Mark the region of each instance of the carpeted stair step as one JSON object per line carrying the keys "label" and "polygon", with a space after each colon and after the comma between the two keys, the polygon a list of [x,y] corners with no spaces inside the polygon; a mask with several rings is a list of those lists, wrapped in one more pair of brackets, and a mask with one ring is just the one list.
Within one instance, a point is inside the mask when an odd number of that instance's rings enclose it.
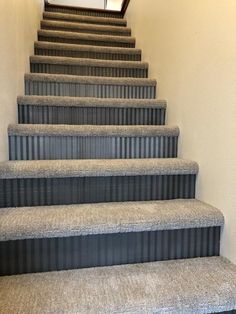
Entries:
{"label": "carpeted stair step", "polygon": [[25,91],[26,95],[56,96],[85,97],[111,98],[150,99],[154,99],[156,96],[156,87],[157,83],[155,79],[139,78],[125,78],[80,76],[56,74],[38,74],[30,73],[25,75]]}
{"label": "carpeted stair step", "polygon": [[122,36],[98,35],[94,34],[85,34],[81,33],[69,32],[46,30],[38,30],[38,40],[40,41],[53,42],[64,43],[84,45],[104,46],[109,47],[118,47],[135,48],[135,38],[132,37]]}
{"label": "carpeted stair step", "polygon": [[179,131],[178,127],[158,126],[112,126],[72,125],[18,124],[8,126],[9,146],[10,160],[24,160],[77,159],[107,159],[138,158],[164,158],[177,157],[177,147]]}
{"label": "carpeted stair step", "polygon": [[54,5],[46,4],[45,7],[45,11],[48,12],[57,12],[62,13],[75,14],[89,16],[103,17],[116,18],[123,18],[123,14],[119,11],[99,9],[94,8],[88,8],[73,6],[60,5],[52,4]]}
{"label": "carpeted stair step", "polygon": [[17,99],[18,103],[19,123],[38,124],[73,124],[108,125],[161,125],[165,124],[166,101],[153,99],[124,99],[108,98],[104,99],[100,98],[67,97],[45,96],[22,96]]}
{"label": "carpeted stair step", "polygon": [[195,186],[196,176],[198,172],[198,165],[192,161],[175,158],[165,158],[163,159],[155,158],[153,159],[110,159],[64,160],[16,161],[4,162],[0,163],[0,207],[15,207],[49,205],[59,205],[85,203],[113,202],[122,201],[136,201],[159,200],[182,198],[195,198]]}
{"label": "carpeted stair step", "polygon": [[42,20],[41,23],[41,29],[47,30],[66,31],[82,33],[98,34],[102,35],[123,36],[131,36],[131,29],[126,27],[113,26],[99,25],[82,23],[70,22],[59,21],[47,20]]}
{"label": "carpeted stair step", "polygon": [[77,58],[45,56],[30,56],[30,66],[31,72],[36,73],[60,74],[64,74],[86,76],[92,76],[115,77],[125,77],[144,78],[148,78],[148,63],[144,62],[137,61],[137,62],[103,60],[99,60],[82,58]]}
{"label": "carpeted stair step", "polygon": [[0,277],[0,293],[2,308],[2,314],[14,313],[23,314],[55,313],[108,314],[123,313],[136,314],[140,313],[144,314],[158,313],[181,314],[226,313],[236,314],[236,266],[221,257],[207,257],[201,258],[170,261],[165,261],[141,264],[106,267],[55,272]]}
{"label": "carpeted stair step", "polygon": [[99,59],[110,60],[133,61],[141,61],[141,50],[133,48],[109,47],[83,45],[66,44],[45,42],[44,42],[35,42],[35,55],[56,56],[83,58]]}
{"label": "carpeted stair step", "polygon": [[105,25],[116,26],[120,26],[124,27],[127,26],[127,22],[125,19],[115,18],[102,17],[86,16],[79,15],[73,14],[60,13],[50,12],[44,12],[43,15],[44,20],[54,20],[58,21],[58,20],[62,21],[75,22],[90,24]]}
{"label": "carpeted stair step", "polygon": [[[0,210],[0,275],[10,275],[20,273],[59,270],[66,269],[157,261],[161,260],[213,256],[219,255],[220,230],[224,223],[224,218],[221,212],[213,207],[199,201],[192,199],[185,200],[111,203],[90,204],[59,206],[5,208]],[[44,247],[50,247],[50,255]]]}

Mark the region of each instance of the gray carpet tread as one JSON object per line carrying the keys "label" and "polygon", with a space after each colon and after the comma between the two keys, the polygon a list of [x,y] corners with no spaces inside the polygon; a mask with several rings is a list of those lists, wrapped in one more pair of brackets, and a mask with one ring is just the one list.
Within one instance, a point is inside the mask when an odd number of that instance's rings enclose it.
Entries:
{"label": "gray carpet tread", "polygon": [[36,42],[35,43],[35,48],[46,49],[58,50],[79,51],[85,51],[107,53],[116,53],[129,54],[133,55],[142,53],[140,49],[123,47],[107,47],[103,46],[83,45],[64,43],[60,43],[48,42],[38,41]]}
{"label": "gray carpet tread", "polygon": [[11,124],[8,128],[8,135],[21,136],[80,136],[84,137],[88,136],[125,137],[141,137],[150,136],[154,137],[161,136],[179,136],[179,128],[175,126],[148,126],[138,125],[134,126],[130,125],[125,126],[117,125],[62,125],[34,124]]}
{"label": "gray carpet tread", "polygon": [[125,26],[127,25],[127,21],[125,19],[117,18],[97,17],[91,16],[87,16],[72,14],[65,13],[45,12],[43,14],[43,18],[46,19],[64,20],[69,21],[74,21],[84,23],[91,23],[96,24],[94,23],[103,24],[108,24],[120,26]]}
{"label": "gray carpet tread", "polygon": [[135,61],[126,61],[108,60],[104,60],[84,58],[65,57],[51,56],[31,56],[30,58],[30,62],[33,63],[48,63],[52,64],[73,65],[93,66],[102,67],[107,67],[128,68],[135,68],[146,69],[148,68],[148,64],[147,62]]}
{"label": "gray carpet tread", "polygon": [[39,30],[38,33],[39,36],[61,38],[59,37],[65,38],[81,40],[95,41],[108,42],[120,43],[135,44],[135,38],[131,37],[123,36],[101,35],[95,34],[85,33],[87,34],[82,33],[78,33],[65,31],[47,30]]}
{"label": "gray carpet tread", "polygon": [[67,28],[82,30],[95,31],[93,30],[108,32],[120,33],[124,33],[124,35],[130,35],[131,31],[131,29],[127,27],[111,26],[101,25],[91,24],[87,24],[75,22],[58,21],[48,20],[42,20],[41,22],[41,26],[44,27],[50,27]]}
{"label": "gray carpet tread", "polygon": [[209,257],[192,259],[167,261],[139,264],[85,269],[0,277],[0,286],[1,313],[36,314],[46,313],[115,314],[121,313],[132,314],[150,314],[154,313],[183,314],[199,314],[221,312],[236,309],[236,266],[221,257]]}
{"label": "gray carpet tread", "polygon": [[52,56],[31,56],[30,58],[30,62],[32,63],[43,64],[66,65],[98,67],[120,68],[127,68],[146,69],[148,68],[148,64],[147,62],[135,61],[122,61],[104,60],[100,60],[85,58],[64,57]]}
{"label": "gray carpet tread", "polygon": [[29,178],[59,178],[74,177],[123,176],[157,175],[181,175],[198,174],[198,164],[193,161],[177,158],[151,158],[149,159],[103,159],[95,160],[97,159],[77,160],[45,160],[23,161],[9,161],[0,163],[0,179]]}
{"label": "gray carpet tread", "polygon": [[125,78],[107,77],[85,76],[68,75],[60,74],[56,74],[26,73],[25,75],[25,79],[29,81],[53,82],[58,82],[63,83],[61,82],[72,83],[91,84],[95,85],[98,84],[115,85],[138,86],[154,86],[154,88],[157,84],[157,81],[155,79],[141,78]]}
{"label": "gray carpet tread", "polygon": [[53,96],[18,96],[17,101],[19,105],[43,106],[72,107],[100,107],[104,108],[108,107],[127,108],[156,108],[165,109],[167,105],[166,100],[148,99],[128,99],[110,98],[106,98],[80,97]]}
{"label": "gray carpet tread", "polygon": [[159,201],[104,203],[57,206],[24,207],[18,208],[5,208],[0,210],[0,241],[5,241],[29,239],[61,237],[82,236],[94,234],[102,234],[167,230],[223,226],[224,222],[224,218],[221,212],[217,209],[195,199],[185,200],[180,200]]}

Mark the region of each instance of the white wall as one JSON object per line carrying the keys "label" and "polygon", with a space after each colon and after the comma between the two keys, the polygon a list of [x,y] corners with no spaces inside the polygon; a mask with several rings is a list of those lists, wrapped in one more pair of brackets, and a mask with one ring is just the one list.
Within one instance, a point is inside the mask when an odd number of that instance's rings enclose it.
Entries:
{"label": "white wall", "polygon": [[121,10],[121,8],[123,0],[107,0],[107,9],[112,10],[119,10],[117,11]]}
{"label": "white wall", "polygon": [[[85,7],[94,8],[99,8],[104,9],[104,0],[49,0],[49,3],[54,4],[68,5]],[[122,0],[107,0],[107,7],[105,8],[112,10],[120,10],[121,8]]]}
{"label": "white wall", "polygon": [[128,21],[137,39],[137,46],[143,49],[144,59],[150,62],[151,68],[150,75],[158,79],[159,91],[159,98],[168,99],[168,124],[179,124],[181,131],[179,155],[196,160],[200,166],[200,173],[198,177],[197,194],[198,198],[214,205],[223,211],[226,219],[226,225],[223,233],[222,254],[236,263],[236,39],[235,35],[236,25],[236,0],[199,0],[195,1],[183,0],[149,0],[145,2],[141,0],[130,1],[127,16]]}
{"label": "white wall", "polygon": [[77,6],[93,8],[97,8],[104,9],[104,0],[49,0],[49,3],[53,4],[66,5]]}
{"label": "white wall", "polygon": [[43,0],[11,0],[3,1],[0,1],[0,40],[1,44],[0,55],[0,133],[0,160],[8,160],[7,131],[7,127],[9,123],[15,123],[17,120],[17,113],[16,98],[18,94],[23,94],[24,86],[23,74],[27,71],[29,71],[29,57],[33,52],[33,46],[39,26],[39,22],[41,18],[43,7]]}

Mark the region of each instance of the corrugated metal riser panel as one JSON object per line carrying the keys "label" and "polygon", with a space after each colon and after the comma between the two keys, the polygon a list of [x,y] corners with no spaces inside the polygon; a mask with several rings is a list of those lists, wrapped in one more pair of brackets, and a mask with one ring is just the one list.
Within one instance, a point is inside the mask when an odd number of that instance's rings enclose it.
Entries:
{"label": "corrugated metal riser panel", "polygon": [[88,159],[139,158],[172,158],[177,157],[177,147],[178,137],[167,137],[163,136],[157,137],[118,137],[104,136],[99,137],[57,136],[9,136],[9,148],[10,160],[19,160],[66,159]]}
{"label": "corrugated metal riser panel", "polygon": [[64,13],[73,14],[83,15],[87,16],[106,17],[117,18],[121,18],[123,17],[121,13],[114,13],[103,11],[104,12],[98,11],[93,11],[80,9],[72,8],[64,8],[50,7],[46,6],[45,11],[50,12]]}
{"label": "corrugated metal riser panel", "polygon": [[95,84],[97,85],[83,84],[72,83],[62,82],[55,82],[33,81],[29,81],[25,80],[25,91],[26,95],[59,96],[84,97],[110,98],[115,98],[138,99],[156,99],[156,86],[137,86],[115,85],[103,85]]}
{"label": "corrugated metal riser panel", "polygon": [[9,179],[0,179],[0,208],[9,207],[35,206],[48,205],[59,205],[89,203],[131,201],[162,200],[184,198],[195,198],[195,187],[196,175],[161,175],[157,176],[129,176],[97,177],[56,178]]}
{"label": "corrugated metal riser panel", "polygon": [[51,42],[66,43],[71,44],[88,45],[101,46],[114,47],[118,47],[135,48],[135,44],[131,43],[116,42],[102,41],[91,40],[77,39],[70,38],[56,37],[48,37],[39,35],[38,38],[39,41]]}
{"label": "corrugated metal riser panel", "polygon": [[144,232],[94,235],[60,238],[32,239],[4,242],[0,242],[0,275],[9,275],[33,272],[40,272],[102,266],[108,266],[122,264],[139,263],[175,259],[214,256],[219,255],[220,227],[203,228]]}
{"label": "corrugated metal riser panel", "polygon": [[146,108],[104,108],[98,107],[94,108],[68,107],[60,107],[56,106],[52,107],[48,106],[22,105],[18,105],[18,115],[19,123],[29,124],[65,124],[80,125],[84,124],[99,125],[165,125],[165,116],[166,110],[164,109]]}
{"label": "corrugated metal riser panel", "polygon": [[54,56],[72,57],[79,58],[87,58],[98,59],[111,60],[132,61],[141,61],[141,54],[123,54],[116,52],[118,53],[109,53],[86,51],[81,51],[65,50],[45,49],[39,48],[35,48],[35,55]]}
{"label": "corrugated metal riser panel", "polygon": [[89,29],[89,30],[78,28],[74,28],[63,26],[64,27],[54,26],[43,25],[42,24],[41,29],[47,30],[66,31],[80,33],[85,33],[103,35],[122,36],[131,36],[131,32],[114,31],[110,30],[112,31],[105,30],[107,31],[101,30],[95,30]]}
{"label": "corrugated metal riser panel", "polygon": [[115,68],[107,67],[86,66],[67,65],[41,64],[37,64],[35,63],[30,66],[32,73],[40,73],[63,74],[73,75],[86,76],[92,76],[115,77],[125,77],[144,78],[148,78],[148,69],[126,68],[124,68],[114,67]]}

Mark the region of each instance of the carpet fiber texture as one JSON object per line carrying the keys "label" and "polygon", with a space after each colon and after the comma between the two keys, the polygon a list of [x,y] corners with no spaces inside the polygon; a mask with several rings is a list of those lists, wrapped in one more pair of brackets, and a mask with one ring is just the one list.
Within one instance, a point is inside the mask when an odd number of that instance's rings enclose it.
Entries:
{"label": "carpet fiber texture", "polygon": [[52,106],[56,106],[61,107],[59,106],[72,107],[99,107],[104,108],[108,107],[127,108],[145,108],[162,109],[166,109],[167,104],[165,100],[147,99],[130,99],[108,98],[81,97],[52,96],[20,96],[16,99],[19,105]]}
{"label": "carpet fiber texture", "polygon": [[24,275],[4,277],[0,278],[0,297],[1,303],[0,314],[14,313],[23,314],[56,314],[60,313],[81,314],[149,314],[153,313],[184,314],[200,314],[227,311],[236,309],[236,267],[221,257],[204,258],[141,264],[67,271]]}
{"label": "carpet fiber texture", "polygon": [[47,42],[35,42],[35,48],[43,49],[56,50],[61,50],[66,51],[64,50],[71,51],[87,51],[101,53],[119,53],[132,55],[141,54],[141,50],[139,49],[123,47],[109,47],[99,46],[81,45],[75,44]]}
{"label": "carpet fiber texture", "polygon": [[85,30],[89,32],[90,31],[112,32],[117,33],[122,33],[126,35],[130,35],[131,31],[131,29],[126,27],[113,26],[109,26],[92,24],[77,23],[73,22],[74,23],[68,22],[48,20],[44,20],[42,21],[41,22],[41,26],[44,27],[54,27],[71,29],[80,30]]}
{"label": "carpet fiber texture", "polygon": [[8,135],[27,136],[95,136],[118,137],[140,137],[177,136],[179,135],[179,127],[161,126],[133,126],[125,125],[127,126],[113,125],[53,125],[31,124],[17,124],[15,125],[9,125],[8,130]]}
{"label": "carpet fiber texture", "polygon": [[127,25],[127,21],[125,19],[115,18],[96,17],[92,16],[85,16],[73,14],[58,13],[50,12],[44,12],[43,15],[44,19],[64,20],[69,21],[77,21],[86,23],[91,22],[89,23],[104,24],[109,24],[114,25],[125,26]]}
{"label": "carpet fiber texture", "polygon": [[107,60],[109,61],[101,60],[97,60],[95,59],[93,60],[85,58],[72,58],[66,57],[36,56],[32,56],[31,55],[30,60],[31,63],[42,64],[67,65],[74,66],[79,66],[100,67],[118,68],[137,69],[147,69],[148,67],[148,63],[144,62],[134,61],[131,62],[127,61],[117,61]]}
{"label": "carpet fiber texture", "polygon": [[224,218],[221,212],[215,208],[197,200],[193,199],[189,200],[152,201],[144,202],[127,202],[111,203],[85,204],[65,206],[49,206],[1,209],[0,214],[0,241],[14,240],[36,238],[67,237],[83,235],[148,231],[199,228],[218,226],[223,226],[224,222]]}
{"label": "carpet fiber texture", "polygon": [[171,175],[198,174],[198,165],[196,162],[177,158],[152,158],[148,159],[106,159],[92,160],[94,159],[86,160],[51,160],[19,161],[0,162],[0,179],[29,178],[56,178],[65,177],[114,176],[129,176],[152,175]]}
{"label": "carpet fiber texture", "polygon": [[84,40],[111,43],[118,43],[135,44],[135,38],[131,37],[123,36],[100,35],[92,34],[87,34],[64,31],[57,31],[39,30],[38,33],[39,36],[50,37],[61,37],[69,39]]}
{"label": "carpet fiber texture", "polygon": [[114,85],[137,86],[156,86],[157,83],[156,80],[144,78],[126,78],[108,77],[104,77],[82,76],[69,75],[53,74],[37,74],[27,73],[29,74],[25,74],[25,80],[31,81],[54,82],[62,82],[82,84],[95,84]]}

